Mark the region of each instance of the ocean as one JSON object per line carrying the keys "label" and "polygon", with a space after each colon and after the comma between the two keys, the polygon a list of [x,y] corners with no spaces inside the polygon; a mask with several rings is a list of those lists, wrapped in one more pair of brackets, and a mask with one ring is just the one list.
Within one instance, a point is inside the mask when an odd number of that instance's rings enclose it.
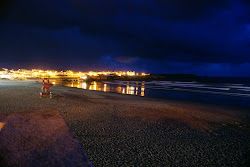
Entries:
{"label": "ocean", "polygon": [[212,78],[206,77],[197,81],[186,82],[176,81],[122,81],[118,80],[114,81],[94,81],[90,82],[78,81],[69,81],[55,80],[51,79],[51,82],[56,85],[61,85],[70,87],[74,87],[82,89],[86,89],[95,91],[112,92],[123,94],[139,96],[144,97],[149,97],[161,99],[177,100],[184,101],[188,101],[200,103],[220,105],[220,106],[235,107],[241,108],[250,109],[250,78],[227,77],[223,78],[215,77]]}

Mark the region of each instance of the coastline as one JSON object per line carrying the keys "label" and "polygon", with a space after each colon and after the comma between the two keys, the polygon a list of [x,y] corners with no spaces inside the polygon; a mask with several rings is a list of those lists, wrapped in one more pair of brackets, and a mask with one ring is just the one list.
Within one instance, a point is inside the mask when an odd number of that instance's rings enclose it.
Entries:
{"label": "coastline", "polygon": [[[236,109],[238,113],[239,112],[244,113],[245,116],[243,117],[249,117],[250,115],[250,113],[247,108],[232,106],[220,105],[208,103],[204,103],[192,101],[182,100],[170,99],[166,99],[158,97],[152,97],[136,95],[127,94],[123,94],[115,92],[105,92],[101,90],[92,90],[79,88],[75,87],[71,87],[63,85],[55,85],[56,87],[60,87],[69,88],[73,90],[79,90],[79,94],[82,90],[84,91],[97,92],[101,94],[103,96],[108,98],[109,96],[112,100],[112,95],[117,95],[121,97],[134,97],[138,98],[137,100],[141,98],[147,101],[154,101],[158,103],[160,102],[163,103],[171,103],[180,105],[185,106],[194,106],[202,108],[206,108],[211,110],[218,109],[221,111],[225,110],[228,112],[232,111],[233,113]],[[43,82],[41,81],[42,82],[35,80],[22,80],[24,81],[28,81],[40,84]]]}
{"label": "coastline", "polygon": [[112,82],[101,81],[85,82],[80,82],[74,81],[68,82],[64,82],[56,80],[52,80],[52,83],[57,86],[61,86],[74,87],[98,91],[110,92],[114,92],[122,94],[126,94],[156,99],[160,100],[163,99],[170,101],[172,100],[180,102],[188,102],[186,103],[194,102],[204,104],[213,104],[217,107],[219,106],[238,109],[250,109],[250,100],[249,87],[246,85],[231,84],[213,85],[206,84],[202,85],[199,83],[194,83],[167,81],[168,82],[162,81],[158,83],[157,81],[147,82],[116,81]]}
{"label": "coastline", "polygon": [[123,165],[128,166],[132,165],[143,166],[159,166],[168,164],[180,166],[187,165],[191,166],[195,165],[199,166],[204,165],[210,166],[214,165],[219,166],[229,165],[234,166],[244,166],[247,161],[246,155],[248,151],[249,141],[249,114],[247,110],[234,108],[219,107],[191,102],[181,102],[173,100],[162,100],[150,98],[95,91],[59,86],[53,86],[51,89],[54,95],[52,99],[39,97],[40,88],[43,85],[34,81],[0,80],[0,112],[25,112],[39,110],[48,110],[53,109],[59,111],[69,127],[83,148],[87,156],[94,166],[119,166]]}

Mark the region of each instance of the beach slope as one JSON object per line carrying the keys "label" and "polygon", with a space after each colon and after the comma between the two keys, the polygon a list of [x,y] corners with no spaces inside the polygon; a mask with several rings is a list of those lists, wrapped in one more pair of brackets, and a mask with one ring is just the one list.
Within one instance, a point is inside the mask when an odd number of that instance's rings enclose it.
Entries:
{"label": "beach slope", "polygon": [[58,110],[82,147],[87,156],[94,166],[246,166],[249,159],[248,157],[250,141],[249,126],[249,111],[235,108],[220,107],[213,105],[163,100],[94,91],[85,90],[74,88],[55,86],[50,89],[54,94],[53,98],[40,98],[39,94],[42,84],[31,81],[14,81],[0,80],[0,113],[7,113],[28,112],[46,110]]}

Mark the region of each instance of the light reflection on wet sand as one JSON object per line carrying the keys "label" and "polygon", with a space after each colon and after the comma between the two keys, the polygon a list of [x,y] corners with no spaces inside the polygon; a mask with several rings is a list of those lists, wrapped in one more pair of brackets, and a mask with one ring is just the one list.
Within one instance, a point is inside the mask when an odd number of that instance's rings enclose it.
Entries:
{"label": "light reflection on wet sand", "polygon": [[[137,87],[129,85],[115,85],[99,82],[94,81],[90,83],[84,82],[67,82],[57,81],[53,81],[53,84],[56,85],[61,85],[69,87],[74,87],[82,89],[95,90],[106,92],[114,92],[124,94],[141,96],[145,96],[145,88],[143,83],[142,86],[141,86],[137,83],[135,84],[139,85]],[[129,84],[128,82],[127,84]]]}

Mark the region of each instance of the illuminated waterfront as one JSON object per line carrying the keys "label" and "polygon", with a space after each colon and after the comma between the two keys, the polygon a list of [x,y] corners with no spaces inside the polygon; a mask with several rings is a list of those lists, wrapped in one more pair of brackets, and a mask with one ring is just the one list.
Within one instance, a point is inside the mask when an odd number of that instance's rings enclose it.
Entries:
{"label": "illuminated waterfront", "polygon": [[80,72],[82,71],[75,72],[71,70],[55,71],[57,70],[44,70],[36,69],[28,70],[26,69],[10,70],[6,68],[0,68],[0,78],[9,79],[22,79],[41,78],[46,78],[63,79],[61,78],[67,79],[65,78],[73,79],[77,79],[86,80],[91,78],[96,79],[107,79],[108,77],[112,77],[137,76],[146,76],[150,74],[142,73],[137,73],[134,71],[96,71]]}

